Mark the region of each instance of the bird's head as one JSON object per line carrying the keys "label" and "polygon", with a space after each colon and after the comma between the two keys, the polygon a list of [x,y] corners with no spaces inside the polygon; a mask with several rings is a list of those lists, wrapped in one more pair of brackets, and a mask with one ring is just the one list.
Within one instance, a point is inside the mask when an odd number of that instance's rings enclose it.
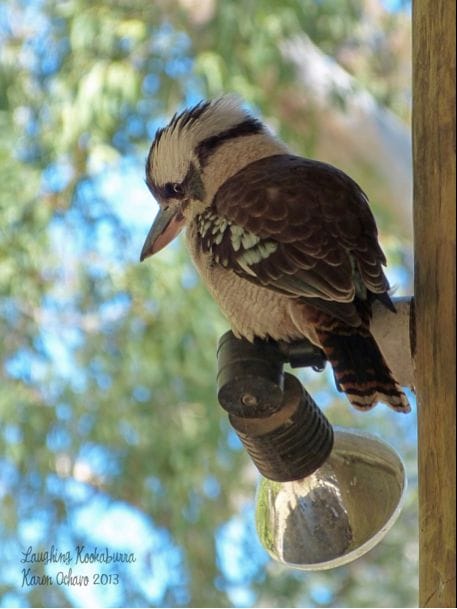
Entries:
{"label": "bird's head", "polygon": [[247,112],[235,96],[225,96],[214,100],[205,101],[174,116],[166,127],[158,130],[149,152],[146,163],[146,182],[159,206],[159,211],[147,237],[141,253],[141,260],[157,252],[164,247],[198,214],[211,204],[211,199],[217,186],[232,173],[236,172],[244,163],[239,158],[246,154],[246,146],[241,154],[234,148],[242,139],[246,145],[247,139],[259,138],[274,139],[262,123]]}

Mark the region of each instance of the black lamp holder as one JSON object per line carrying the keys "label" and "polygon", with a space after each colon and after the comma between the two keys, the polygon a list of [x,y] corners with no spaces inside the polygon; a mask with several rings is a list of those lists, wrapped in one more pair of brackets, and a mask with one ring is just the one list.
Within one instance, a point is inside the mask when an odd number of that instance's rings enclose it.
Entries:
{"label": "black lamp holder", "polygon": [[230,330],[220,338],[218,348],[218,373],[217,378],[219,403],[229,414],[229,420],[259,471],[265,477],[275,481],[282,482],[301,479],[312,474],[325,462],[333,447],[333,429],[314,401],[295,376],[283,371],[284,364],[289,363],[293,368],[309,366],[320,371],[325,367],[326,358],[323,352],[307,340],[288,343],[257,339],[252,342],[237,338]]}

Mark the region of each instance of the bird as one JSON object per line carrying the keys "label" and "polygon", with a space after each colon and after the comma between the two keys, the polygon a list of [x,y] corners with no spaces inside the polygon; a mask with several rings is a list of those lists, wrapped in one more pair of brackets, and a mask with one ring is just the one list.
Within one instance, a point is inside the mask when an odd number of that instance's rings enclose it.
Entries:
{"label": "bird", "polygon": [[390,286],[383,269],[386,259],[378,240],[378,231],[367,197],[357,183],[341,170],[328,163],[296,155],[267,125],[253,114],[237,96],[227,94],[220,97],[205,100],[174,115],[166,125],[157,130],[146,160],[146,185],[160,207],[141,251],[141,261],[161,250],[184,229],[189,253],[202,280],[228,321],[235,336],[249,340],[264,339],[289,342],[307,339],[322,350],[332,367],[337,388],[344,393],[355,408],[365,411],[382,402],[396,411],[405,413],[410,410],[408,399],[389,368],[370,330],[373,301],[378,300],[390,310],[396,311],[389,294]]}

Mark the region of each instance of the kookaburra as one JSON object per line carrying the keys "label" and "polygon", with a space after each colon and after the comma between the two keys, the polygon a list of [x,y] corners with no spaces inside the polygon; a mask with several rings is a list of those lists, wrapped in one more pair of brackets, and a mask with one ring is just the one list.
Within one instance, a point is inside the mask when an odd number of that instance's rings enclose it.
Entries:
{"label": "kookaburra", "polygon": [[356,408],[367,410],[380,400],[401,413],[410,411],[407,399],[388,367],[369,329],[372,301],[377,299],[394,311],[388,292],[389,285],[382,267],[387,262],[378,242],[376,225],[365,194],[353,180],[340,170],[328,164],[296,156],[234,97],[225,96],[218,99],[203,102],[174,116],[166,127],[158,130],[149,152],[146,164],[146,183],[160,208],[143,247],[141,260],[163,249],[184,227],[189,251],[201,277],[228,320],[235,335],[252,340],[257,337],[291,342],[305,337],[324,351],[333,368],[337,384]]}

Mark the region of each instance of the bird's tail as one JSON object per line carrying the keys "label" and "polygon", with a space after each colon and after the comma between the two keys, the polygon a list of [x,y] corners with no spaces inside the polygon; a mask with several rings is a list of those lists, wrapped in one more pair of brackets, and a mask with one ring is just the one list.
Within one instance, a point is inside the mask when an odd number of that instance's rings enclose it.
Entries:
{"label": "bird's tail", "polygon": [[333,368],[336,382],[338,389],[344,391],[354,407],[361,410],[367,410],[371,408],[378,402],[383,402],[396,411],[406,413],[410,411],[410,406],[406,396],[392,374],[375,340],[369,331],[364,329],[354,331],[354,328],[348,329],[344,333],[344,328],[338,328],[338,332],[321,330],[317,331],[322,347]]}

